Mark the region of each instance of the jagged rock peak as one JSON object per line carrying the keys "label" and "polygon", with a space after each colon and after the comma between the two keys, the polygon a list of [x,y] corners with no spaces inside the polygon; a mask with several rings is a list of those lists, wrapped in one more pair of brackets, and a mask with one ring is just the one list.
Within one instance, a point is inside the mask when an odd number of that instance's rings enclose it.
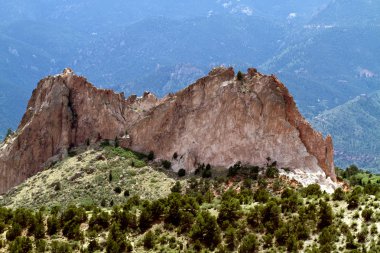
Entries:
{"label": "jagged rock peak", "polygon": [[72,69],[70,68],[65,68],[62,73],[62,75],[73,75],[74,73]]}
{"label": "jagged rock peak", "polygon": [[[33,93],[24,116],[14,137],[0,147],[0,192],[4,192],[43,169],[48,163],[66,156],[68,148],[107,139],[120,138],[123,146],[142,152],[153,151],[158,159],[172,160],[174,170],[182,168],[193,170],[199,163],[208,163],[218,168],[225,168],[238,161],[256,165],[264,165],[268,156],[281,167],[292,169],[293,178],[305,184],[317,182],[331,188],[336,178],[334,170],[332,137],[323,138],[320,133],[315,131],[299,112],[293,99],[286,88],[276,77],[263,75],[255,69],[249,69],[247,74],[237,77],[232,68],[220,67],[212,69],[209,74],[183,90],[159,99],[147,91],[141,98],[134,95],[125,100],[124,94],[118,94],[110,90],[97,89],[84,78],[76,75],[71,69],[65,69],[61,75],[48,77],[40,81]],[[179,159],[172,159],[174,153],[178,154]],[[129,138],[124,138],[127,131]]]}

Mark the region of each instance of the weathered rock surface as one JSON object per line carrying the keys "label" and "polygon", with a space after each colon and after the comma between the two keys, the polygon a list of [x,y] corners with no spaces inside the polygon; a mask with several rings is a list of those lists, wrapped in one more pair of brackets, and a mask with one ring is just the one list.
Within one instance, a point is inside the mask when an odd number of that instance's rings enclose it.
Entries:
{"label": "weathered rock surface", "polygon": [[[69,147],[92,143],[104,139],[112,139],[119,138],[124,145],[136,150],[145,152],[154,151],[156,157],[170,160],[176,151],[178,158],[174,163],[174,168],[178,169],[182,167],[192,171],[198,163],[209,163],[217,167],[227,167],[238,161],[258,165],[266,163],[267,156],[277,161],[279,166],[291,168],[299,180],[301,173],[309,182],[311,177],[327,184],[336,180],[333,159],[333,145],[330,137],[325,138],[318,132],[314,131],[307,121],[302,117],[286,87],[273,76],[263,76],[251,68],[241,81],[237,79],[232,68],[217,68],[193,84],[177,93],[168,95],[162,99],[157,99],[152,93],[145,93],[143,97],[131,96],[125,100],[124,94],[117,94],[110,90],[97,89],[82,77],[77,76],[68,68],[62,74],[48,77],[40,81],[31,98],[26,112],[15,135],[0,146],[0,192],[4,192],[40,171],[49,162],[66,155]],[[333,180],[326,180],[326,175]]]}

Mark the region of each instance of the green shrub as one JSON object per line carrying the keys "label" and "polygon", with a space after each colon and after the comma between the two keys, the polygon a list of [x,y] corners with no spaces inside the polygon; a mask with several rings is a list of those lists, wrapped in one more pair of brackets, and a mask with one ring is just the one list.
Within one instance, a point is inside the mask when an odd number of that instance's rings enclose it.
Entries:
{"label": "green shrub", "polygon": [[264,248],[268,248],[272,247],[273,243],[273,238],[274,238],[272,234],[267,234],[263,236],[263,241],[264,245],[263,243]]}
{"label": "green shrub", "polygon": [[278,178],[274,181],[273,186],[273,191],[276,192],[280,191],[282,188],[284,184],[283,183],[281,179]]}
{"label": "green shrub", "polygon": [[110,230],[107,238],[106,247],[106,252],[108,253],[121,252],[125,252],[125,251],[129,252],[131,249],[130,243],[127,242],[124,233],[119,229],[121,228],[117,225],[113,224]]}
{"label": "green shrub", "polygon": [[125,210],[130,210],[132,207],[140,205],[141,201],[139,196],[135,195],[131,196],[133,197],[130,197],[124,205],[123,208]]}
{"label": "green shrub", "polygon": [[199,240],[203,245],[211,249],[214,249],[219,244],[221,240],[220,235],[220,229],[214,216],[211,215],[209,211],[201,211],[198,215],[196,219],[195,223],[191,228],[190,232],[189,233],[190,238],[195,241]]}
{"label": "green shrub", "polygon": [[380,185],[369,182],[370,183],[367,183],[364,187],[364,193],[370,195],[376,195],[379,191],[380,193]]}
{"label": "green shrub", "polygon": [[243,237],[241,244],[239,248],[239,253],[251,253],[256,252],[258,248],[258,244],[257,239],[255,235],[251,233]]}
{"label": "green shrub", "polygon": [[262,222],[264,226],[268,232],[273,233],[280,226],[282,222],[281,217],[281,209],[276,202],[273,201],[269,201],[264,207],[262,211]]}
{"label": "green shrub", "polygon": [[110,223],[110,216],[107,212],[101,211],[97,211],[99,212],[94,212],[94,213],[89,221],[89,230],[93,230],[97,232],[99,232],[105,230],[109,227]]}
{"label": "green shrub", "polygon": [[243,75],[241,71],[238,71],[237,76],[237,80],[239,80],[239,81],[243,80]]}
{"label": "green shrub", "polygon": [[358,248],[358,246],[355,242],[355,240],[352,234],[350,233],[347,234],[346,244],[346,248],[352,250],[354,250]]}
{"label": "green shrub", "polygon": [[337,237],[337,230],[332,226],[328,227],[323,228],[319,236],[318,240],[321,245],[327,244],[334,243]]}
{"label": "green shrub", "polygon": [[195,175],[200,174],[201,174],[202,178],[211,178],[212,176],[211,166],[210,164],[204,165],[206,164],[199,164],[196,170],[195,171]]}
{"label": "green shrub", "polygon": [[118,194],[119,194],[123,191],[122,190],[120,186],[118,186],[114,188],[114,192]]}
{"label": "green shrub", "polygon": [[264,178],[259,178],[258,181],[258,186],[261,188],[266,188],[268,185],[268,183],[266,179]]}
{"label": "green shrub", "polygon": [[6,238],[8,241],[12,241],[16,239],[17,237],[21,235],[22,231],[22,227],[18,223],[14,222],[9,229],[6,234]]}
{"label": "green shrub", "polygon": [[192,212],[180,210],[179,213],[180,220],[179,227],[179,232],[182,233],[188,232],[191,228],[191,227],[194,223],[195,218]]}
{"label": "green shrub", "polygon": [[166,214],[165,221],[166,223],[178,226],[180,222],[180,211],[179,213],[181,206],[181,195],[178,193],[173,193],[169,195],[167,201],[167,208],[168,210]]}
{"label": "green shrub", "polygon": [[40,240],[36,240],[35,242],[36,248],[36,252],[45,252],[47,247],[47,244],[45,240],[41,239]]}
{"label": "green shrub", "polygon": [[240,160],[239,162],[235,163],[233,166],[229,167],[228,171],[228,175],[226,176],[230,177],[235,177],[242,168]]}
{"label": "green shrub", "polygon": [[33,214],[32,211],[24,208],[19,208],[14,211],[13,220],[18,223],[21,227],[22,229],[26,229],[30,224],[33,218]]}
{"label": "green shrub", "polygon": [[299,241],[297,239],[296,235],[293,234],[287,239],[286,243],[287,251],[290,252],[297,252],[299,247]]}
{"label": "green shrub", "polygon": [[361,215],[363,219],[367,222],[369,222],[372,218],[372,216],[374,212],[371,208],[366,208],[362,211]]}
{"label": "green shrub", "polygon": [[182,168],[178,171],[178,176],[180,177],[184,177],[186,174],[186,170]]}
{"label": "green shrub", "polygon": [[279,170],[274,166],[269,166],[266,170],[265,175],[266,173],[266,177],[271,178],[273,178],[278,177],[279,173]]}
{"label": "green shrub", "polygon": [[71,157],[73,157],[77,155],[77,151],[74,150],[70,148],[68,152],[68,156]]}
{"label": "green shrub", "polygon": [[139,222],[139,228],[143,231],[145,231],[151,227],[153,222],[153,216],[150,205],[145,207],[144,207],[141,211]]}
{"label": "green shrub", "polygon": [[79,240],[83,238],[83,235],[80,229],[80,225],[86,221],[87,221],[87,217],[86,212],[83,208],[78,208],[75,206],[70,206],[62,213],[61,218],[62,234],[70,240],[76,239],[74,240]]}
{"label": "green shrub", "polygon": [[60,213],[61,207],[60,205],[56,205],[52,207],[50,213],[52,215],[58,215],[59,211]]}
{"label": "green shrub", "polygon": [[6,225],[3,221],[0,221],[0,234],[2,234],[5,230],[7,226]]}
{"label": "green shrub", "polygon": [[274,234],[276,238],[276,243],[277,241],[278,245],[282,246],[286,245],[286,243],[289,237],[289,226],[288,224],[284,224],[278,228],[275,232]]}
{"label": "green shrub", "polygon": [[7,132],[3,140],[4,142],[15,133],[13,131],[10,127],[9,129],[8,127]]}
{"label": "green shrub", "polygon": [[270,198],[271,196],[267,189],[261,188],[260,188],[255,192],[253,197],[256,202],[266,203]]}
{"label": "green shrub", "polygon": [[100,147],[104,147],[102,148],[110,146],[110,141],[107,139],[106,139],[102,141],[100,145],[102,146]]}
{"label": "green shrub", "polygon": [[60,242],[62,241],[53,240],[51,244],[51,253],[70,253],[72,252],[72,248],[71,245],[65,242]]}
{"label": "green shrub", "polygon": [[171,192],[175,193],[173,192],[180,193],[182,189],[182,187],[179,181],[178,180],[172,188],[171,187]]}
{"label": "green shrub", "polygon": [[148,249],[152,249],[154,247],[155,241],[155,237],[152,231],[150,231],[146,233],[143,239],[143,242],[144,248]]}
{"label": "green shrub", "polygon": [[28,231],[29,234],[32,235],[37,239],[41,239],[45,237],[45,231],[44,218],[42,212],[37,212],[32,218],[30,222],[30,225]]}
{"label": "green shrub", "polygon": [[149,161],[153,161],[155,157],[154,152],[152,151],[150,151],[147,157],[147,158]]}
{"label": "green shrub", "polygon": [[138,226],[136,215],[136,214],[131,212],[124,209],[123,211],[114,212],[112,215],[113,219],[115,222],[115,224],[118,224],[123,231],[131,230],[135,230]]}
{"label": "green shrub", "polygon": [[91,240],[88,246],[87,250],[91,253],[101,249],[100,245],[98,243],[94,238],[93,240]]}
{"label": "green shrub", "polygon": [[333,211],[331,206],[326,202],[324,201],[320,201],[319,206],[319,219],[318,228],[322,230],[322,229],[331,225],[333,221],[334,217]]}
{"label": "green shrub", "polygon": [[167,169],[171,169],[171,162],[167,160],[163,160],[161,163],[164,168]]}
{"label": "green shrub", "polygon": [[109,155],[114,156],[118,156],[123,157],[127,159],[138,160],[142,160],[147,158],[147,156],[145,154],[126,149],[119,147],[107,147],[106,150],[108,154]]}
{"label": "green shrub", "polygon": [[13,216],[13,211],[11,209],[3,208],[5,207],[0,207],[0,223],[2,223],[6,225],[10,224],[11,220],[12,222]]}
{"label": "green shrub", "polygon": [[354,191],[350,193],[347,199],[348,207],[348,209],[355,209],[359,206],[360,202],[360,196],[358,192],[357,192]]}
{"label": "green shrub", "polygon": [[146,163],[142,160],[134,159],[133,162],[133,167],[138,168],[142,168],[146,166]]}
{"label": "green shrub", "polygon": [[287,191],[284,191],[281,197],[281,204],[282,212],[290,212],[294,213],[297,212],[298,208],[298,207],[302,202],[299,198],[298,193],[294,191],[290,190],[288,190],[289,196],[284,196],[288,194],[283,194]]}
{"label": "green shrub", "polygon": [[47,231],[48,235],[52,236],[58,232],[60,228],[60,224],[58,219],[56,215],[51,215],[53,216],[49,216],[47,220]]}
{"label": "green shrub", "polygon": [[257,205],[249,211],[247,218],[247,220],[248,224],[252,226],[252,228],[256,229],[260,227],[262,224],[262,219],[263,221],[262,215],[264,211],[264,209],[263,205]]}
{"label": "green shrub", "polygon": [[371,229],[370,228],[371,235],[375,235],[378,234],[377,225],[376,224],[372,224]]}
{"label": "green shrub", "polygon": [[228,250],[233,251],[235,249],[236,245],[236,233],[235,229],[231,226],[230,226],[226,229],[225,233],[225,237],[224,235],[226,245]]}
{"label": "green shrub", "polygon": [[9,248],[9,252],[14,253],[25,253],[32,252],[33,247],[31,239],[30,239],[27,237],[21,237],[19,236],[11,243]]}
{"label": "green shrub", "polygon": [[218,216],[217,220],[219,225],[223,228],[227,227],[223,224],[234,223],[240,217],[241,207],[239,200],[234,198],[229,198],[225,200],[222,200],[220,207]]}
{"label": "green shrub", "polygon": [[345,195],[344,190],[343,192],[342,188],[338,187],[340,188],[337,188],[334,192],[332,196],[333,196],[333,200],[338,201],[344,200],[346,196]]}
{"label": "green shrub", "polygon": [[152,213],[153,220],[155,221],[159,220],[162,214],[164,213],[165,209],[165,203],[164,201],[159,199],[160,200],[156,200],[152,201],[150,208]]}
{"label": "green shrub", "polygon": [[205,178],[210,178],[212,177],[211,166],[210,164],[207,164],[205,169],[202,173],[202,177]]}
{"label": "green shrub", "polygon": [[303,223],[300,221],[296,224],[295,228],[295,232],[297,236],[298,240],[305,240],[309,239],[310,235],[311,234],[310,229],[308,225]]}
{"label": "green shrub", "polygon": [[61,182],[57,181],[59,182],[54,183],[54,190],[56,191],[60,191],[62,188]]}
{"label": "green shrub", "polygon": [[305,197],[313,196],[317,196],[317,197],[321,196],[322,192],[320,186],[321,185],[315,184],[311,184],[307,186],[308,187],[303,188],[301,192],[302,192]]}
{"label": "green shrub", "polygon": [[359,243],[365,243],[366,240],[369,232],[368,233],[368,228],[365,226],[363,226],[361,231],[357,234],[357,239]]}
{"label": "green shrub", "polygon": [[350,233],[350,229],[348,225],[346,223],[342,223],[340,228],[340,232],[345,235],[346,235]]}

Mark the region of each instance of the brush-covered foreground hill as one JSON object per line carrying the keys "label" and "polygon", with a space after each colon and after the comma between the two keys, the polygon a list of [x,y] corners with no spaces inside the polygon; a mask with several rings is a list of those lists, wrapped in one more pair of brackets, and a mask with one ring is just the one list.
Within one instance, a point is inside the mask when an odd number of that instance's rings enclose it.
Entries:
{"label": "brush-covered foreground hill", "polygon": [[380,105],[380,91],[366,95],[362,95],[342,105],[327,111],[319,115],[312,120],[312,125],[325,134],[330,134],[333,136],[335,149],[335,161],[338,166],[346,167],[352,164],[356,164],[360,167],[370,169],[371,171],[378,172],[380,167]]}
{"label": "brush-covered foreground hill", "polygon": [[115,204],[121,204],[129,195],[138,195],[142,198],[147,199],[165,197],[170,193],[170,189],[176,182],[164,173],[171,174],[167,171],[154,170],[151,166],[147,166],[146,156],[141,154],[120,148],[114,148],[106,146],[104,149],[99,147],[95,149],[81,150],[81,154],[73,156],[76,151],[72,151],[70,157],[58,162],[45,170],[40,172],[35,176],[10,191],[3,200],[3,204],[14,208],[21,207],[27,207],[37,209],[44,206],[49,208],[58,205],[66,208],[69,204],[89,205],[99,205],[104,202],[107,207],[111,201]]}
{"label": "brush-covered foreground hill", "polygon": [[[352,167],[345,171],[339,170],[337,175],[352,182],[352,189],[345,193],[340,187],[331,195],[325,193],[315,184],[304,187],[282,175],[285,171],[278,168],[276,162],[269,160],[265,167],[248,166],[238,163],[223,172],[207,165],[199,166],[195,174],[173,172],[168,162],[157,163],[151,160],[155,155],[145,155],[109,145],[106,141],[102,147],[92,146],[85,150],[73,150],[70,156],[34,176],[5,195],[0,202],[0,252],[200,252],[375,252],[379,251],[380,201],[380,187],[377,181],[359,181],[355,179],[367,173]],[[371,179],[376,177],[368,174]]]}

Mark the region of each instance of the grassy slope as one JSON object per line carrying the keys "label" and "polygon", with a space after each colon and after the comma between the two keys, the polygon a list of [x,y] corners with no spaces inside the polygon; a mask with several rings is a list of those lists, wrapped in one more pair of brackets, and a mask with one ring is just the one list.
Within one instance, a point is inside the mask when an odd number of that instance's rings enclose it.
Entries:
{"label": "grassy slope", "polygon": [[[130,191],[131,195],[137,194],[143,198],[152,200],[167,197],[170,193],[170,189],[178,179],[168,171],[155,166],[144,166],[144,162],[139,159],[140,155],[126,150],[107,147],[102,150],[90,150],[60,162],[23,183],[5,196],[2,204],[11,208],[24,207],[29,207],[35,210],[42,206],[51,207],[57,205],[64,207],[70,204],[82,205],[87,206],[93,204],[99,207],[101,200],[106,199],[108,205],[111,198],[115,204],[122,204],[127,200],[122,194],[116,194],[113,189],[117,186]],[[363,195],[359,208],[352,210],[348,210],[346,201],[333,201],[327,194],[320,197],[301,197],[299,205],[305,207],[314,204],[319,208],[320,199],[326,200],[332,207],[335,214],[334,227],[339,228],[344,224],[348,226],[352,234],[357,238],[363,226],[369,228],[375,227],[379,232],[380,226],[380,199],[374,196]],[[186,234],[179,234],[169,228],[162,222],[157,222],[147,231],[152,231],[156,234],[155,239],[156,245],[152,252],[177,252],[182,251],[187,252],[191,246],[191,242]],[[214,180],[209,182],[216,196],[210,203],[204,202],[200,205],[200,210],[208,210],[213,216],[217,217],[221,206],[221,199],[217,196],[229,187],[241,189],[243,184],[230,181],[220,181]],[[73,251],[79,253],[79,248],[87,246],[91,238],[88,228],[88,221],[80,226],[85,235],[85,239],[81,242],[69,241],[60,233],[51,237],[46,237],[48,244],[56,240],[70,243],[75,248],[77,244],[82,245]],[[260,204],[254,201],[246,204],[241,204],[241,211],[237,229],[242,229],[247,232],[253,231],[246,222],[246,218],[252,208]],[[146,233],[137,231],[127,233],[127,238],[133,245],[135,252],[147,252],[142,243],[143,238]],[[303,241],[302,251],[316,245],[320,232],[314,228],[309,239]],[[339,233],[335,242],[336,248],[335,252],[345,252],[346,237],[343,233]],[[370,222],[364,222],[361,214],[365,207],[372,208],[375,212]],[[260,252],[286,252],[285,248],[274,246],[267,248],[260,246]],[[101,245],[105,245],[109,231],[105,231],[97,234],[95,238]],[[280,215],[283,220],[291,223],[297,217],[297,213],[284,213]],[[364,244],[369,246],[377,236],[377,231],[368,236]],[[190,184],[190,176],[181,181],[183,188],[188,188]],[[263,244],[263,233],[256,232],[260,244]],[[5,241],[6,231],[0,235],[0,240]],[[54,189],[58,181],[61,185],[60,190]],[[102,209],[111,213],[111,206]],[[137,215],[139,215],[142,206],[136,208]],[[281,181],[282,188],[287,185],[285,181]],[[257,190],[257,185],[253,183],[253,191]],[[275,194],[276,201],[280,201],[279,195]],[[8,252],[5,246],[0,252]],[[110,171],[112,175],[112,182],[109,181]],[[269,179],[269,188],[273,187]],[[141,168],[131,166],[133,160],[134,165]],[[87,213],[91,217],[92,211]]]}
{"label": "grassy slope", "polygon": [[[49,207],[57,205],[66,206],[72,203],[83,205],[99,205],[104,198],[108,206],[111,200],[116,204],[120,204],[126,200],[124,196],[124,191],[129,189],[130,195],[138,194],[142,198],[150,199],[155,198],[166,197],[170,192],[170,188],[174,185],[175,180],[169,177],[163,172],[156,170],[149,166],[145,166],[138,168],[131,166],[132,160],[136,161],[136,156],[131,152],[118,149],[107,148],[99,151],[91,150],[76,156],[66,159],[39,173],[14,189],[4,197],[3,203],[7,206],[15,208],[20,207],[38,208],[42,206],[47,206]],[[122,191],[119,195],[113,190],[119,185]],[[112,180],[110,183],[109,178],[110,172],[112,175]]]}

